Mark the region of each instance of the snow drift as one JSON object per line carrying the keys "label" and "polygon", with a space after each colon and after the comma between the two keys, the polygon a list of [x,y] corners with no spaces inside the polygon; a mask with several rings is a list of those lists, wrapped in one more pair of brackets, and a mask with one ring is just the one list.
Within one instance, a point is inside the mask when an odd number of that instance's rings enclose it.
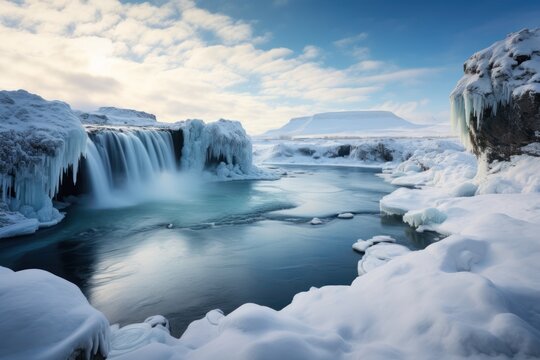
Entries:
{"label": "snow drift", "polygon": [[85,297],[77,287],[69,282],[45,271],[37,270],[26,270],[14,272],[6,268],[0,267],[0,335],[0,358],[15,360],[37,359],[42,360],[75,359],[90,359],[92,355],[99,354],[106,357],[109,350],[109,323],[103,314],[91,307]]}

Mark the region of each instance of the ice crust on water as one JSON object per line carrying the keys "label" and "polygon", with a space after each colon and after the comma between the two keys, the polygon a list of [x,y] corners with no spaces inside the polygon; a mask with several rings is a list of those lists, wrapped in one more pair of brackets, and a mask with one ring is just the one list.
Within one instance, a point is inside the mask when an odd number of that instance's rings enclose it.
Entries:
{"label": "ice crust on water", "polygon": [[477,126],[481,126],[482,116],[485,110],[490,108],[495,115],[499,106],[508,104],[512,98],[521,96],[527,92],[540,93],[540,29],[525,29],[518,32],[509,34],[505,39],[497,42],[485,49],[476,53],[467,60],[464,65],[465,74],[460,80],[450,96],[451,108],[451,120],[452,126],[458,133],[463,143],[468,149],[472,150],[469,134],[469,130],[472,116],[478,119]]}
{"label": "ice crust on water", "polygon": [[0,332],[0,359],[21,360],[33,359],[48,360],[67,359],[79,350],[83,359],[90,359],[90,355],[99,354],[106,356],[109,350],[109,324],[105,316],[91,306],[78,288],[71,283],[47,272],[33,269],[14,272],[6,268],[0,267]]}
{"label": "ice crust on water", "polygon": [[64,217],[52,205],[52,198],[58,191],[62,175],[70,166],[76,174],[79,159],[86,151],[87,135],[79,120],[67,104],[59,101],[47,101],[40,97],[22,90],[18,91],[0,91],[0,162],[1,201],[9,206],[9,210],[19,212],[27,218],[37,219],[42,226],[54,225]]}

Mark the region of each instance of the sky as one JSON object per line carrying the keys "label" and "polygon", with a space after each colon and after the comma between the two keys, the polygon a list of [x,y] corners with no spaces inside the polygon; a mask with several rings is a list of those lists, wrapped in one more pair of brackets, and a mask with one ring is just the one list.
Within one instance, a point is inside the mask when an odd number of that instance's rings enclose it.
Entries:
{"label": "sky", "polygon": [[462,74],[463,62],[475,52],[522,28],[540,26],[540,1],[478,0],[474,1],[306,0],[160,0],[151,2],[107,0],[0,0],[0,89],[8,90],[25,89],[46,98],[67,101],[73,108],[88,111],[103,106],[131,108],[156,114],[160,121],[171,122],[192,118],[214,121],[220,118],[240,120],[249,133],[256,134],[281,126],[291,118],[327,111],[358,110],[388,110],[415,123],[448,123],[449,109],[448,95]]}

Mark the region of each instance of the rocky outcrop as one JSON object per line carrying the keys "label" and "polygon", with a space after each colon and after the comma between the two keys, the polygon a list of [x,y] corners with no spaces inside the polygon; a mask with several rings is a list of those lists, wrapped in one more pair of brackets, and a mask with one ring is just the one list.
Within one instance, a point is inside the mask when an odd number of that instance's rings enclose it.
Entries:
{"label": "rocky outcrop", "polygon": [[488,160],[507,159],[512,155],[522,153],[522,147],[540,140],[540,29],[526,29],[508,35],[505,39],[471,56],[464,64],[465,73],[450,96],[452,125],[458,131],[465,146],[477,155],[486,154]]}

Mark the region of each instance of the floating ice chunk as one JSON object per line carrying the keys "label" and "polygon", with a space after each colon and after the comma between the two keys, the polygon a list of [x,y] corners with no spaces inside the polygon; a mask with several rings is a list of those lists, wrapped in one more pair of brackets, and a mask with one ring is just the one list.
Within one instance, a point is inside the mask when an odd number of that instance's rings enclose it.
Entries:
{"label": "floating ice chunk", "polygon": [[336,216],[340,219],[350,219],[354,218],[354,214],[349,212],[345,212],[347,213],[341,213]]}
{"label": "floating ice chunk", "polygon": [[81,358],[89,359],[91,355],[100,354],[106,358],[109,350],[109,324],[105,316],[91,306],[78,288],[69,282],[45,271],[32,269],[15,272],[5,268],[0,268],[0,335],[0,359],[9,359],[13,360],[34,359],[52,360],[72,358],[76,354],[82,354]]}
{"label": "floating ice chunk", "polygon": [[444,213],[440,211],[436,208],[427,208],[420,210],[412,210],[407,212],[403,217],[403,221],[411,226],[416,227],[423,225],[435,224],[439,224],[445,221],[447,217]]}
{"label": "floating ice chunk", "polygon": [[322,220],[318,219],[320,218],[314,217],[316,218],[313,218],[310,222],[311,225],[319,225],[323,224]]}
{"label": "floating ice chunk", "polygon": [[365,253],[361,260],[358,263],[358,274],[362,275],[370,271],[379,266],[383,265],[389,261],[394,258],[410,252],[410,250],[404,246],[398,244],[382,242],[383,243],[378,243],[366,249]]}
{"label": "floating ice chunk", "polygon": [[373,245],[373,242],[369,240],[366,240],[358,239],[357,242],[352,245],[352,248],[357,251],[360,252],[364,252],[368,249],[367,248]]}
{"label": "floating ice chunk", "polygon": [[172,229],[173,228],[173,224],[171,223],[167,225],[167,229]]}
{"label": "floating ice chunk", "polygon": [[378,243],[384,242],[391,243],[395,243],[396,241],[395,239],[389,236],[385,235],[377,235],[379,236],[375,236],[372,238],[367,240],[359,239],[352,246],[353,249],[360,252],[364,252],[371,246]]}

